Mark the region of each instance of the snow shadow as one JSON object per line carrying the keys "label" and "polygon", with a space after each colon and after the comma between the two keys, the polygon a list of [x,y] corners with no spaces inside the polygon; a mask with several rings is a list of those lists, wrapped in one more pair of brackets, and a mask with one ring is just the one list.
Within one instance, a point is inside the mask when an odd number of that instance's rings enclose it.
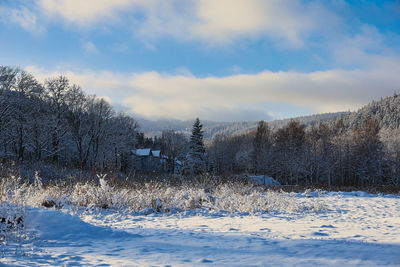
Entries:
{"label": "snow shadow", "polygon": [[254,234],[234,231],[221,233],[209,232],[203,229],[185,230],[174,228],[169,229],[143,228],[139,226],[118,230],[101,226],[96,226],[82,221],[79,217],[70,215],[57,210],[31,209],[27,211],[27,226],[36,233],[32,253],[22,256],[7,259],[4,263],[10,266],[36,266],[40,265],[61,266],[146,266],[150,265],[219,266],[364,266],[400,266],[400,244],[370,243],[350,240],[330,239],[326,236],[315,235],[315,239],[279,239],[267,238]]}

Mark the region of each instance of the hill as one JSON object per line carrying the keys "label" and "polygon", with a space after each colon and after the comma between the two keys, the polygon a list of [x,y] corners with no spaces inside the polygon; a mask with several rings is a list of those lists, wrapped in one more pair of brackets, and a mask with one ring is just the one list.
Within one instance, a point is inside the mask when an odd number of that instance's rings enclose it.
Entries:
{"label": "hill", "polygon": [[[202,121],[205,139],[210,139],[219,134],[226,136],[236,134],[243,134],[254,130],[257,126],[257,121],[227,122],[208,121]],[[140,126],[140,131],[144,132],[146,136],[160,136],[163,130],[174,130],[190,135],[193,121],[189,120],[169,120],[165,119],[154,121],[138,118],[138,122]],[[316,124],[323,121],[334,121],[340,117],[349,114],[345,112],[338,112],[336,113],[317,114],[306,116],[270,121],[268,123],[272,129],[277,129],[284,126],[292,119],[294,119],[307,126]]]}
{"label": "hill", "polygon": [[400,127],[400,95],[395,94],[389,97],[383,98],[378,101],[373,101],[361,108],[357,111],[348,114],[344,119],[345,126],[352,128],[356,126],[360,126],[365,120],[370,119],[375,119],[378,124],[380,128],[396,129]]}
{"label": "hill", "polygon": [[[384,98],[378,101],[373,101],[356,111],[352,112],[343,112],[316,114],[284,119],[280,120],[268,121],[269,126],[274,130],[281,128],[291,120],[296,120],[307,127],[315,125],[321,122],[325,122],[332,126],[338,118],[343,118],[345,127],[351,128],[362,125],[365,120],[372,118],[376,120],[381,128],[396,129],[400,127],[400,95],[395,95]],[[202,121],[205,139],[210,139],[219,134],[227,136],[237,134],[243,134],[254,130],[257,126],[258,121],[226,122],[221,122],[206,120]],[[146,136],[160,136],[163,130],[175,130],[190,135],[193,122],[192,120],[179,120],[165,119],[154,121],[141,118],[137,118],[138,122],[140,126],[140,130],[144,132]]]}

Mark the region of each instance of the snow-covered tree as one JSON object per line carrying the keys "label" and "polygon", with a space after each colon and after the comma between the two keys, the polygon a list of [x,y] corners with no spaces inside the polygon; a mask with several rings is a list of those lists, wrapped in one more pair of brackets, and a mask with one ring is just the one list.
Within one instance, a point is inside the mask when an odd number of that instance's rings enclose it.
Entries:
{"label": "snow-covered tree", "polygon": [[190,137],[190,149],[189,153],[188,162],[189,167],[192,174],[198,174],[204,171],[206,166],[205,165],[206,161],[205,156],[205,148],[203,140],[203,136],[202,125],[200,122],[199,118],[196,118],[192,128],[192,133]]}
{"label": "snow-covered tree", "polygon": [[270,154],[271,150],[270,135],[270,130],[268,124],[261,120],[258,124],[253,141],[253,146],[252,161],[253,169],[254,173],[264,173],[270,163]]}
{"label": "snow-covered tree", "polygon": [[49,122],[51,129],[50,128],[51,142],[51,155],[54,162],[59,162],[60,156],[62,149],[62,142],[64,138],[68,131],[68,126],[67,122],[66,115],[68,111],[68,107],[66,103],[68,93],[70,89],[69,80],[64,76],[58,76],[60,77],[53,78],[46,80],[45,85],[47,100],[50,105]]}
{"label": "snow-covered tree", "polygon": [[167,168],[171,173],[175,173],[175,169],[176,159],[181,161],[185,159],[185,156],[188,150],[188,141],[185,135],[181,133],[176,132],[172,130],[165,130],[162,132],[161,143],[161,153],[167,157]]}
{"label": "snow-covered tree", "polygon": [[326,123],[321,123],[317,126],[312,126],[310,130],[307,132],[306,139],[306,149],[305,153],[306,157],[306,166],[308,170],[308,178],[305,182],[311,184],[315,183],[319,184],[324,182],[331,186],[332,180],[332,175],[333,169],[335,165],[333,160],[334,156],[334,146],[332,142],[332,131]]}
{"label": "snow-covered tree", "polygon": [[280,129],[275,133],[273,154],[273,176],[285,183],[294,184],[299,184],[299,181],[304,180],[306,172],[304,161],[305,159],[304,155],[305,141],[305,126],[296,121],[292,120],[284,128]]}
{"label": "snow-covered tree", "polygon": [[133,118],[122,114],[116,114],[110,104],[105,101],[94,96],[88,95],[77,85],[70,85],[69,80],[63,76],[47,79],[43,85],[36,80],[33,75],[17,68],[0,66],[0,157],[23,161],[48,161],[76,166],[81,168],[92,167],[97,168],[122,167],[131,150],[136,146],[137,124]]}

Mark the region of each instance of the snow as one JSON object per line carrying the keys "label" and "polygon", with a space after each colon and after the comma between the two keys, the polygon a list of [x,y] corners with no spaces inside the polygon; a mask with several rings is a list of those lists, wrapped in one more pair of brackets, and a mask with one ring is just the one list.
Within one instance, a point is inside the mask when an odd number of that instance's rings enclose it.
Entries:
{"label": "snow", "polygon": [[158,150],[155,150],[151,151],[151,152],[153,156],[154,157],[159,158],[160,156],[160,152],[162,151]]}
{"label": "snow", "polygon": [[400,266],[400,197],[391,195],[373,195],[362,192],[349,193],[317,191],[318,192],[292,193],[299,203],[308,203],[318,196],[327,206],[326,211],[316,213],[312,211],[260,213],[255,214],[241,213],[210,212],[204,209],[176,213],[148,213],[118,212],[114,210],[81,210],[67,209],[61,210],[26,207],[26,230],[30,239],[30,249],[22,253],[11,253],[0,259],[5,266],[137,266],[267,266],[379,266]]}
{"label": "snow", "polygon": [[149,156],[150,154],[151,149],[150,148],[147,148],[143,149],[136,149],[135,154],[137,156]]}

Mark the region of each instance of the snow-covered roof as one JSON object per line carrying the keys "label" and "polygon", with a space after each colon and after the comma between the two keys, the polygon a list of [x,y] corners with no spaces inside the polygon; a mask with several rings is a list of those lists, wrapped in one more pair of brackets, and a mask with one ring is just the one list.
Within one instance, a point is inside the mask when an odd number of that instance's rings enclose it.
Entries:
{"label": "snow-covered roof", "polygon": [[160,150],[154,150],[151,152],[153,156],[159,158],[160,156]]}
{"label": "snow-covered roof", "polygon": [[149,156],[150,154],[151,149],[149,148],[146,148],[142,149],[136,149],[135,154],[137,156]]}
{"label": "snow-covered roof", "polygon": [[271,177],[266,175],[261,175],[257,176],[249,176],[249,178],[252,182],[257,184],[260,185],[275,186],[279,186],[280,184],[278,181]]}

